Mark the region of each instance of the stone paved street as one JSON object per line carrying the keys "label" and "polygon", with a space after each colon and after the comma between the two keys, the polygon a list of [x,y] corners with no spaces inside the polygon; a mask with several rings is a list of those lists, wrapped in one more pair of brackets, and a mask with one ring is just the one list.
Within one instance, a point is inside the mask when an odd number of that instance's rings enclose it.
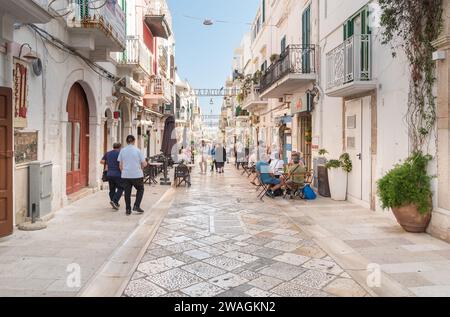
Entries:
{"label": "stone paved street", "polygon": [[123,295],[128,296],[144,296],[241,297],[246,296],[257,297],[280,296],[288,297],[313,296],[366,296],[367,292],[357,283],[300,228],[283,213],[268,199],[264,202],[257,201],[255,189],[249,185],[247,180],[234,169],[229,167],[224,175],[195,175],[192,188],[188,189],[180,188],[168,214],[137,268]]}

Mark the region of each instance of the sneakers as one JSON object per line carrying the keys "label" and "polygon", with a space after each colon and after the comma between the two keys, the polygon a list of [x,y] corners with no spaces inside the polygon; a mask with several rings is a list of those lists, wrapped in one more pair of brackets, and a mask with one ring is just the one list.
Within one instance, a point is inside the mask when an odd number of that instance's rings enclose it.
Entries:
{"label": "sneakers", "polygon": [[144,210],[139,207],[135,206],[133,209],[133,211],[135,211],[139,213],[144,213]]}
{"label": "sneakers", "polygon": [[129,216],[133,213],[132,212],[131,210],[127,210],[126,213],[127,216]]}
{"label": "sneakers", "polygon": [[119,210],[120,206],[119,204],[114,202],[115,201],[111,201],[110,203],[113,209],[117,211]]}
{"label": "sneakers", "polygon": [[274,195],[273,191],[269,190],[270,191],[267,191],[266,195],[271,198],[275,198],[275,193]]}

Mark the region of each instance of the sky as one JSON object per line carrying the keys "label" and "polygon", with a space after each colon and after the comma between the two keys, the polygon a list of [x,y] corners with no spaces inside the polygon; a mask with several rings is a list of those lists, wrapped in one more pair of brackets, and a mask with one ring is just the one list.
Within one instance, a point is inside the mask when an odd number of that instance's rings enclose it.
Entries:
{"label": "sky", "polygon": [[[176,62],[180,79],[187,79],[195,89],[219,89],[223,87],[226,79],[232,72],[232,62],[234,49],[238,47],[244,34],[250,30],[251,26],[247,24],[252,22],[255,17],[260,0],[167,0],[173,16],[173,26],[176,44]],[[203,114],[210,115],[212,109],[214,115],[219,115],[223,98],[214,98],[214,106],[210,105],[210,98],[200,98]],[[203,19],[209,19],[230,22],[222,23],[217,22],[211,26],[203,26]]]}

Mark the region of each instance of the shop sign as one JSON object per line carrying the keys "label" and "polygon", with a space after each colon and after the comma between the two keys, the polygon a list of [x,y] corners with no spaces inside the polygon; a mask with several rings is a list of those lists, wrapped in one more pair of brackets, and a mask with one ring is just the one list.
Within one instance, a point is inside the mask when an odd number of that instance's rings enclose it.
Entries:
{"label": "shop sign", "polygon": [[291,102],[291,114],[293,115],[298,113],[309,112],[311,111],[311,98],[309,94],[304,94],[300,97],[295,97]]}

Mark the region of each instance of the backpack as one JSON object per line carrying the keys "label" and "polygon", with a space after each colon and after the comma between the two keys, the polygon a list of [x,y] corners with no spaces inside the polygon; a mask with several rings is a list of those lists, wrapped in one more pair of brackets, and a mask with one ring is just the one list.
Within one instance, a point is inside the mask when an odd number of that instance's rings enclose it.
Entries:
{"label": "backpack", "polygon": [[315,200],[317,197],[316,193],[311,189],[310,185],[306,185],[304,189],[304,196],[306,200]]}

